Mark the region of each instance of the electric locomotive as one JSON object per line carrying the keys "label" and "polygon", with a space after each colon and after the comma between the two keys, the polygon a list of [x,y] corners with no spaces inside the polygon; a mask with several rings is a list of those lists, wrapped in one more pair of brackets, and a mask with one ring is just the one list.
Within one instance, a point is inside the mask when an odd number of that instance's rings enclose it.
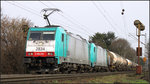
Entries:
{"label": "electric locomotive", "polygon": [[[135,68],[137,64],[129,60],[124,58],[117,54],[108,50],[104,49],[101,47],[89,42],[85,39],[83,38],[79,35],[75,35],[69,32],[68,32],[63,28],[59,26],[50,25],[50,23],[47,17],[51,14],[51,13],[47,15],[45,13],[43,18],[47,20],[49,25],[44,27],[33,27],[29,28],[27,36],[26,47],[25,52],[24,63],[26,70],[26,72],[38,72],[43,73],[41,72],[48,73],[70,73],[73,71],[82,73],[83,72],[90,72],[109,71],[118,71],[133,70],[133,68]],[[56,11],[60,11],[57,9],[46,9],[43,11],[53,10],[52,12]]]}

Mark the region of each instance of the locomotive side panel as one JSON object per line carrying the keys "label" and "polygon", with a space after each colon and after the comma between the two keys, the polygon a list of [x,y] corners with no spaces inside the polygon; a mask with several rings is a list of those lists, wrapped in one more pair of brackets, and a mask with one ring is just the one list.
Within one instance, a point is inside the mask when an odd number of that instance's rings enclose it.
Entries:
{"label": "locomotive side panel", "polygon": [[90,58],[90,63],[92,67],[94,67],[96,63],[96,53],[97,49],[94,43],[90,43],[90,50],[89,48],[90,52],[89,50]]}
{"label": "locomotive side panel", "polygon": [[88,43],[85,41],[81,39],[78,39],[72,36],[69,36],[68,52],[68,54],[66,58],[66,61],[65,62],[75,63],[82,64],[89,64],[88,49]]}
{"label": "locomotive side panel", "polygon": [[107,66],[107,54],[106,49],[100,48],[102,47],[97,46],[97,53],[96,62],[96,66]]}

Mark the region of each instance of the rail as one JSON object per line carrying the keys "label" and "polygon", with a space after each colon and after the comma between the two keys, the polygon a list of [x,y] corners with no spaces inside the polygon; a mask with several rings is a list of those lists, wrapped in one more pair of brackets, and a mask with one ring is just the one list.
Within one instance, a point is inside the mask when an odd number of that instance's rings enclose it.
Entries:
{"label": "rail", "polygon": [[1,79],[0,80],[2,83],[13,82],[27,81],[40,80],[50,80],[54,79],[52,80],[56,79],[60,80],[69,79],[73,79],[79,77],[92,77],[101,76],[112,75],[119,74],[130,73],[134,73],[131,71],[129,72],[105,72],[91,73],[84,73],[78,74],[80,73],[74,74],[44,74],[36,75],[32,74],[34,75],[30,74],[19,74],[5,75],[1,75]]}

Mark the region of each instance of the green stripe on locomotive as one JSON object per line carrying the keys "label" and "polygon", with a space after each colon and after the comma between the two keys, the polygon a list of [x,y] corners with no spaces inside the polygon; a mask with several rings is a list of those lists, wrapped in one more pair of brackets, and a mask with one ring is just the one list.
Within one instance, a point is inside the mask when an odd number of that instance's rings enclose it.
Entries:
{"label": "green stripe on locomotive", "polygon": [[[27,36],[27,40],[29,40],[30,31],[55,31],[55,58],[57,58],[58,59],[58,63],[59,65],[59,57],[64,57],[65,58],[67,56],[68,46],[69,35],[67,35],[64,29],[60,27],[53,27],[49,28],[29,28],[29,30]],[[62,34],[64,34],[64,39],[63,37],[64,41],[62,41],[62,40]]]}

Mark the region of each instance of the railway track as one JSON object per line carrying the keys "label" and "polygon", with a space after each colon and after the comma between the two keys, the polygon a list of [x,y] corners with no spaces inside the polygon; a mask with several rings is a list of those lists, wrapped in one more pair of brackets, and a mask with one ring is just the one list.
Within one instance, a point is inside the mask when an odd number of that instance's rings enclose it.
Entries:
{"label": "railway track", "polygon": [[34,81],[39,80],[37,81],[42,80],[55,80],[53,79],[58,80],[72,79],[80,77],[90,77],[101,76],[112,75],[119,74],[130,73],[134,73],[130,71],[131,72],[106,72],[92,73],[86,73],[78,74],[80,73],[76,74],[43,74],[39,75],[25,74],[20,74],[6,75],[1,75],[1,81],[0,79],[1,83],[13,83],[27,81]]}

